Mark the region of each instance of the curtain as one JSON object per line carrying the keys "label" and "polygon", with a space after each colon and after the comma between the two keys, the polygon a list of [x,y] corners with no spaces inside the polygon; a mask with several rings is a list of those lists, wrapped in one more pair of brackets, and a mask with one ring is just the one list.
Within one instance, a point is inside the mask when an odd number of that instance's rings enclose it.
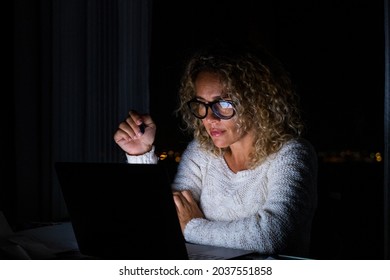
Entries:
{"label": "curtain", "polygon": [[56,220],[68,217],[61,193],[54,168],[54,161],[116,162],[124,160],[124,155],[113,141],[113,135],[119,124],[126,116],[130,107],[146,112],[149,107],[149,59],[152,0],[16,0],[15,5],[15,74],[14,110],[9,111],[14,114],[10,128],[13,141],[9,148],[15,148],[15,154],[6,153],[11,160],[9,176],[17,178],[12,187],[2,189],[2,194],[9,194],[9,205],[5,211],[15,222]]}
{"label": "curtain", "polygon": [[[53,161],[65,161],[114,162],[124,161],[124,155],[113,141],[113,135],[119,124],[127,115],[130,107],[141,111],[147,111],[149,104],[149,65],[151,0],[104,0],[72,1],[56,0],[53,9],[53,107],[52,138],[53,144]],[[61,197],[55,175],[53,174],[55,186],[52,197],[55,216],[61,216],[66,212]]]}

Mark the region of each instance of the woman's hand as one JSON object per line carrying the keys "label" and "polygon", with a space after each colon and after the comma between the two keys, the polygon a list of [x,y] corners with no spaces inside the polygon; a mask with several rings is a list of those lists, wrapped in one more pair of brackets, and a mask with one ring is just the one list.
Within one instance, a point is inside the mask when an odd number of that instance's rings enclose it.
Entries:
{"label": "woman's hand", "polygon": [[152,119],[149,115],[142,115],[135,111],[130,111],[128,116],[124,121],[120,123],[118,129],[114,135],[114,140],[120,147],[125,152],[130,155],[141,155],[145,153],[150,151],[154,142],[156,130],[156,126]]}
{"label": "woman's hand", "polygon": [[194,218],[204,218],[204,214],[203,213],[200,209],[197,203],[193,198],[192,193],[188,190],[183,190],[185,191],[177,192],[173,192],[173,196],[176,207],[177,212],[180,223],[181,229],[183,233],[186,226],[189,221]]}

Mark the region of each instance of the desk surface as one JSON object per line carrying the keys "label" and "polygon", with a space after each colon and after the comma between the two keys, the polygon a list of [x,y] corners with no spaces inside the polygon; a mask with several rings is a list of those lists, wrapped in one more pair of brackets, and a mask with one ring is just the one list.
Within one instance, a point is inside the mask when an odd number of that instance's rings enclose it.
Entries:
{"label": "desk surface", "polygon": [[[53,259],[92,259],[89,257],[85,256],[80,253],[78,247],[71,223],[69,222],[64,222],[62,223],[57,223],[47,226],[39,227],[32,229],[16,232],[4,239],[4,237],[0,243],[0,259],[42,259],[46,260]],[[279,255],[273,256],[267,256],[254,254],[244,259],[301,259],[296,257]]]}

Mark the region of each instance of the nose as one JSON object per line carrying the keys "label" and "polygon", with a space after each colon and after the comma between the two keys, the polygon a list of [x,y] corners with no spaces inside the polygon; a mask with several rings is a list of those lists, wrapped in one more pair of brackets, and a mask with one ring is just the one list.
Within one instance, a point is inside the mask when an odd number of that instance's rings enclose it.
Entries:
{"label": "nose", "polygon": [[210,107],[209,107],[207,111],[207,115],[206,116],[203,120],[208,122],[210,123],[215,122],[220,120],[213,112]]}

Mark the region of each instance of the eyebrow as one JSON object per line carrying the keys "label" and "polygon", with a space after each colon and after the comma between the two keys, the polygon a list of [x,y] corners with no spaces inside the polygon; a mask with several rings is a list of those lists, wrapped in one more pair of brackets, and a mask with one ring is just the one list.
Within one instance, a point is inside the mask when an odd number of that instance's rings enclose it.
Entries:
{"label": "eyebrow", "polygon": [[212,101],[208,101],[202,97],[195,95],[195,98],[201,101],[210,102],[216,101],[219,100],[226,100],[225,98],[229,97],[228,96],[227,94],[223,95],[222,94],[220,95],[215,97]]}

